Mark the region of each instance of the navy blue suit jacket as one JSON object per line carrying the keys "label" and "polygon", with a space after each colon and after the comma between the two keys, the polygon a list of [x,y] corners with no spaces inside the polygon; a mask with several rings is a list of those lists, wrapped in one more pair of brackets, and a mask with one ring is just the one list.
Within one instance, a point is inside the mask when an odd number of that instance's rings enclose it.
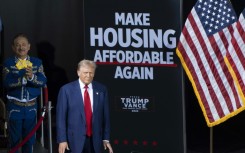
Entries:
{"label": "navy blue suit jacket", "polygon": [[[57,142],[59,143],[64,142],[68,142],[69,147],[72,153],[80,153],[82,152],[86,136],[86,123],[84,109],[84,105],[81,91],[78,79],[75,81],[67,84],[62,87],[61,88],[58,95],[57,106],[56,110]],[[109,112],[108,95],[107,88],[103,85],[97,82],[93,81],[92,83],[93,93],[93,114],[92,120],[93,136],[92,134],[94,148],[96,153],[100,153],[102,150],[103,140],[109,140],[110,134],[110,125]]]}

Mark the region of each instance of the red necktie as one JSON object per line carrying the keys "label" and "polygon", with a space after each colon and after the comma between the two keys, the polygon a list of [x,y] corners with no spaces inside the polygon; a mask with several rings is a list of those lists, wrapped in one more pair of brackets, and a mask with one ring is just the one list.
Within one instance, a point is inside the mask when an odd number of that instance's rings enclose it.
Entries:
{"label": "red necktie", "polygon": [[92,134],[92,111],[90,99],[89,94],[87,90],[88,86],[86,85],[85,84],[84,99],[84,106],[86,121],[86,128],[87,126],[86,132],[87,136],[91,136]]}

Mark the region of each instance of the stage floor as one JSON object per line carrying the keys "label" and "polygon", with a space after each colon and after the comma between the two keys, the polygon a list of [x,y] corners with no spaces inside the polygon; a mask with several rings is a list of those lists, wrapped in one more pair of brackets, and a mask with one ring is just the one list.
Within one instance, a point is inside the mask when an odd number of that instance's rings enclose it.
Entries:
{"label": "stage floor", "polygon": [[[41,144],[37,142],[34,146],[34,151],[32,152],[37,153],[49,153],[47,149],[43,148]],[[8,153],[8,151],[6,150],[0,150],[0,153]]]}
{"label": "stage floor", "polygon": [[[34,147],[34,153],[49,153],[49,151],[41,146],[41,144],[37,142]],[[243,150],[240,150],[229,152],[230,151],[224,153],[226,153],[245,153],[245,149],[241,149]],[[189,151],[191,150],[187,151],[187,153],[208,153],[210,152],[200,151]],[[0,153],[8,153],[7,150],[0,150]],[[58,153],[55,151],[53,151],[53,153]],[[225,152],[222,151],[222,153],[223,153]],[[219,152],[218,150],[217,153]]]}

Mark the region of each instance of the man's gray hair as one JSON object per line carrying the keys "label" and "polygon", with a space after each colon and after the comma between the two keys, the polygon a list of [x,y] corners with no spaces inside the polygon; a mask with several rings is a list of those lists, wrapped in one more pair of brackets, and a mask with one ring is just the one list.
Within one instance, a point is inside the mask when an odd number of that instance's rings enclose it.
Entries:
{"label": "man's gray hair", "polygon": [[95,70],[97,66],[95,62],[91,60],[88,60],[85,59],[81,60],[78,64],[77,71],[78,69],[79,71],[80,67],[88,67],[86,66],[94,68],[94,70]]}

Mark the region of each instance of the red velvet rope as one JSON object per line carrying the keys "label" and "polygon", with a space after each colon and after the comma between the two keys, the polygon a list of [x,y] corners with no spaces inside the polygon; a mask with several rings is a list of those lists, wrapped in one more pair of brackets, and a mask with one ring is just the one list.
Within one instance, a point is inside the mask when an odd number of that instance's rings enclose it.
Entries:
{"label": "red velvet rope", "polygon": [[43,109],[42,115],[38,121],[36,125],[32,130],[22,141],[22,142],[17,145],[9,151],[9,153],[13,153],[15,152],[21,147],[30,139],[40,126],[44,118],[47,108],[48,102],[48,89],[46,85],[43,89],[44,93],[44,97],[45,107],[46,109]]}

